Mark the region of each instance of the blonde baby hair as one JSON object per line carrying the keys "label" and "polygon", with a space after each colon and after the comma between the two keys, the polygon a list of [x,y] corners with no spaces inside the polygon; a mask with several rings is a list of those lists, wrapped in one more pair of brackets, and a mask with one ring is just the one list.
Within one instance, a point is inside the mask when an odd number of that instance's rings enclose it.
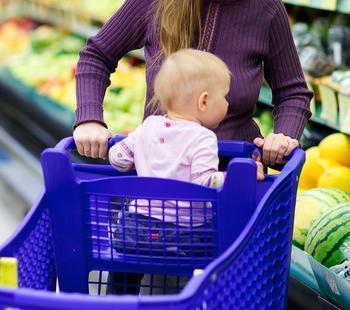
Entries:
{"label": "blonde baby hair", "polygon": [[182,49],[168,56],[163,63],[155,79],[154,86],[154,92],[156,101],[160,104],[160,108],[166,112],[173,104],[186,103],[191,100],[193,100],[193,96],[199,96],[201,92],[213,90],[221,83],[228,83],[229,88],[230,72],[226,64],[218,57],[210,53],[192,49]]}

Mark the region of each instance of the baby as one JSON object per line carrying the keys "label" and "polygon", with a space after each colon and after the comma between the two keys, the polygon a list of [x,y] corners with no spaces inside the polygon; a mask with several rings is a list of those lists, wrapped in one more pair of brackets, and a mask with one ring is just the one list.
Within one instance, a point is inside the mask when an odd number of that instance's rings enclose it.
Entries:
{"label": "baby", "polygon": [[[217,138],[213,131],[226,116],[228,105],[226,98],[230,88],[230,73],[224,62],[214,55],[209,53],[190,49],[185,49],[174,53],[165,60],[155,80],[154,89],[161,108],[167,114],[163,116],[150,116],[133,132],[125,139],[112,147],[109,152],[109,158],[111,165],[121,172],[136,168],[138,176],[157,177],[167,178],[191,182],[206,186],[217,187],[222,186],[225,178],[225,173],[218,171],[219,158],[218,153]],[[257,163],[258,167],[257,178],[260,180],[264,178],[262,163]]]}
{"label": "baby", "polygon": [[[161,109],[165,112],[165,116],[149,116],[136,130],[132,132],[122,141],[114,145],[109,152],[109,159],[112,166],[121,172],[136,169],[138,176],[167,178],[190,182],[205,186],[218,187],[223,185],[225,178],[225,173],[218,170],[219,163],[217,138],[213,131],[226,116],[228,105],[226,98],[230,88],[230,73],[224,62],[214,55],[209,53],[190,49],[185,49],[174,53],[165,60],[161,67],[154,84],[155,97],[159,102]],[[162,227],[176,234],[176,224],[185,227],[199,227],[208,224],[208,211],[194,202],[149,201],[137,199],[128,206],[128,212],[124,218],[124,225],[132,228],[135,224],[134,216],[143,217],[138,223],[140,229],[148,229],[148,222],[145,218],[152,219],[152,228]],[[132,231],[124,233],[128,239],[123,241],[127,243],[127,247],[131,249],[136,247],[136,241],[132,239]],[[122,282],[121,273],[111,273],[108,278],[113,283]],[[262,163],[257,162],[257,179],[262,180],[264,176]],[[202,244],[209,241],[201,237],[201,233],[197,233],[197,243]],[[117,289],[108,288],[110,293],[120,294],[121,290],[117,285]],[[135,280],[136,275],[128,274],[128,285]],[[186,250],[178,248],[172,251],[186,255]],[[184,244],[189,243],[188,236],[180,236]],[[129,287],[123,293],[138,292]],[[122,249],[123,245],[116,242],[114,247]],[[170,244],[175,237],[169,234],[168,238]],[[117,230],[114,235],[118,241],[118,234],[123,235]],[[147,227],[140,226],[144,222]]]}

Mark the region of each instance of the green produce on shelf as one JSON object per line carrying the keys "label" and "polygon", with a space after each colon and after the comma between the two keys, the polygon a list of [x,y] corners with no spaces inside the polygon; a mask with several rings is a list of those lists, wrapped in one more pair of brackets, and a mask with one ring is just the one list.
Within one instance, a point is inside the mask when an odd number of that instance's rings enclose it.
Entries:
{"label": "green produce on shelf", "polygon": [[343,249],[346,244],[350,242],[350,202],[340,204],[335,207],[328,210],[317,220],[312,225],[305,241],[305,250],[319,262],[327,267],[330,267],[342,263],[345,259]]}
{"label": "green produce on shelf", "polygon": [[[49,26],[40,26],[28,33],[29,42],[23,50],[16,57],[7,62],[7,66],[10,71],[15,77],[33,88],[40,94],[49,97],[74,112],[76,106],[75,83],[75,70],[78,59],[78,52],[84,45],[84,40],[63,31],[59,31]],[[104,110],[105,120],[109,127],[113,132],[126,134],[142,122],[143,109],[146,93],[145,72],[145,68],[143,64],[135,66],[131,64],[135,62],[124,57],[118,64],[118,68],[115,73],[111,75],[111,86],[107,89],[104,104]]]}
{"label": "green produce on shelf", "polygon": [[271,111],[266,111],[261,112],[259,116],[254,117],[254,121],[256,122],[260,129],[262,135],[265,137],[270,133],[273,132],[273,117]]}
{"label": "green produce on shelf", "polygon": [[341,277],[342,277],[350,281],[350,241],[349,243],[345,243],[342,247],[342,252],[344,255],[345,260],[343,263],[336,265],[332,266],[330,269]]}
{"label": "green produce on shelf", "polygon": [[314,8],[332,11],[335,11],[337,8],[337,0],[283,0],[284,2],[289,4],[298,5]]}
{"label": "green produce on shelf", "polygon": [[321,215],[329,209],[342,202],[346,202],[350,201],[350,168],[347,166],[350,153],[350,138],[345,135],[340,133],[336,133],[328,136],[321,141],[319,145],[306,150],[306,161],[301,174],[299,182],[299,189],[296,206],[293,239],[293,243],[302,249],[304,248],[305,241],[311,226]]}
{"label": "green produce on shelf", "polygon": [[87,14],[87,15],[95,17],[96,19],[103,20],[107,20],[117,9],[121,7],[125,0],[106,0],[102,1],[90,0],[78,0],[77,3],[77,7]]}
{"label": "green produce on shelf", "polygon": [[62,31],[58,31],[51,27],[43,25],[39,27],[32,31],[30,36],[31,42],[32,51],[35,53],[40,53],[44,51],[49,48],[51,52],[64,53],[78,53],[81,48],[83,43],[82,39],[71,35]]}
{"label": "green produce on shelf", "polygon": [[48,0],[44,3],[52,6],[56,6],[70,11],[75,11],[90,17],[91,18],[101,21],[106,21],[108,17],[110,17],[117,9],[121,7],[125,0],[105,0],[101,1],[91,0],[72,0],[68,2],[64,0]]}
{"label": "green produce on shelf", "polygon": [[304,250],[305,240],[312,225],[324,212],[330,208],[334,207],[340,203],[350,201],[350,194],[338,189],[334,188],[317,188],[309,190],[298,193],[295,212],[294,228],[293,233],[293,244]]}

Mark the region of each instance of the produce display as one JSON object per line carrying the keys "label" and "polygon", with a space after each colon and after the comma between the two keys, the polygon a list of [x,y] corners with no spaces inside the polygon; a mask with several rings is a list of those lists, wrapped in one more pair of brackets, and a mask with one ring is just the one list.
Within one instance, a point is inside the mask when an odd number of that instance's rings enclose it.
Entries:
{"label": "produce display", "polygon": [[341,133],[335,133],[324,138],[319,145],[306,150],[306,161],[300,177],[299,186],[301,190],[310,189],[316,187],[333,187],[341,189],[347,192],[350,192],[349,180],[350,160],[349,162],[350,154],[350,137]]}
{"label": "produce display", "polygon": [[[0,42],[3,42],[2,35],[11,38],[3,41],[8,45],[7,50],[15,52],[4,53],[0,59],[6,67],[16,78],[35,89],[35,91],[56,101],[72,111],[76,108],[75,87],[75,69],[78,58],[78,52],[84,45],[84,40],[70,34],[45,25],[36,27],[33,23],[22,30],[23,23],[11,21],[3,24],[0,30]],[[104,113],[105,121],[113,132],[126,134],[140,124],[142,120],[146,89],[144,64],[127,57],[121,60],[115,73],[111,75],[111,84],[106,93],[104,104]],[[19,45],[17,37],[25,39]]]}
{"label": "produce display", "polygon": [[293,243],[300,248],[304,249],[306,239],[313,223],[326,211],[336,206],[340,203],[350,201],[350,194],[335,188],[316,188],[310,190],[304,191],[298,194],[296,205],[294,226],[293,239]]}
{"label": "produce display", "polygon": [[347,243],[342,246],[342,254],[344,255],[345,261],[341,264],[336,265],[331,267],[330,269],[341,277],[349,280],[350,282],[350,243]]}
{"label": "produce display", "polygon": [[262,135],[265,137],[270,133],[273,132],[273,127],[274,123],[272,114],[270,111],[266,110],[260,113],[253,118],[259,127]]}
{"label": "produce display", "polygon": [[108,19],[119,7],[121,7],[125,0],[106,0],[102,1],[88,0],[72,0],[68,2],[64,0],[49,0],[45,2],[52,5],[56,5],[60,7],[66,8],[70,10],[77,11],[88,16],[98,20],[104,21]]}
{"label": "produce display", "polygon": [[343,203],[329,209],[320,217],[312,225],[305,241],[305,250],[317,260],[327,267],[331,267],[344,262],[345,258],[342,248],[350,241],[350,202],[346,203]]}
{"label": "produce display", "polygon": [[12,59],[12,58],[28,49],[30,46],[30,39],[29,32],[33,29],[33,24],[30,20],[26,19],[22,19],[20,20],[10,20],[0,24],[0,63],[3,63]]}
{"label": "produce display", "polygon": [[320,120],[346,133],[350,134],[350,110],[349,106],[350,100],[350,59],[348,51],[350,47],[350,29],[347,17],[341,14],[337,15],[326,14],[318,15],[310,11],[306,11],[296,7],[290,11],[293,35],[302,67],[304,71],[309,86],[315,93],[314,99],[311,103],[311,108],[314,119]]}
{"label": "produce display", "polygon": [[38,16],[38,20],[40,21],[44,20],[49,23],[53,21],[55,23],[58,21],[69,24],[72,22],[79,22],[85,25],[98,25],[105,22],[122,6],[125,0],[104,0],[100,1],[90,0],[72,0],[68,1],[60,0],[28,0],[24,1],[0,0],[0,17],[27,16]]}
{"label": "produce display", "polygon": [[306,150],[306,161],[300,178],[298,195],[296,203],[295,218],[293,236],[293,244],[308,253],[317,261],[347,278],[345,267],[350,265],[349,257],[350,238],[350,137],[340,133],[335,133],[324,138],[319,144]]}
{"label": "produce display", "polygon": [[331,158],[340,164],[345,166],[350,167],[350,137],[340,133],[336,133],[327,137],[320,142],[319,147],[320,153],[320,157],[325,158]]}

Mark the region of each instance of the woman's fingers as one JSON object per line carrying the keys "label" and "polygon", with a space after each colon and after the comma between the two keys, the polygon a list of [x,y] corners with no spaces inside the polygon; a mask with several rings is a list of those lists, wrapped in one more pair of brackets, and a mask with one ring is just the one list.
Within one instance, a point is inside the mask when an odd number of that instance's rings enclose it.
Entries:
{"label": "woman's fingers", "polygon": [[282,163],[283,159],[284,155],[285,157],[285,152],[287,151],[289,143],[288,137],[287,137],[282,134],[278,134],[276,137],[275,142],[273,146],[275,154],[275,157],[270,160],[272,161],[270,162],[279,164]]}
{"label": "woman's fingers", "polygon": [[291,137],[288,137],[289,139],[288,147],[284,155],[286,156],[290,155],[293,150],[298,147],[299,147],[299,143],[298,140],[290,138]]}
{"label": "woman's fingers", "polygon": [[281,137],[278,135],[273,135],[273,140],[271,137],[271,144],[269,152],[270,152],[270,156],[267,162],[270,163],[276,163],[277,158],[280,150]]}
{"label": "woman's fingers", "polygon": [[266,138],[264,143],[263,150],[263,163],[266,164],[270,163],[271,162],[271,158],[273,149],[272,148],[275,138],[276,135],[274,134],[269,134]]}
{"label": "woman's fingers", "polygon": [[265,164],[279,164],[283,162],[283,157],[289,155],[293,150],[299,146],[298,140],[292,138],[282,134],[278,134],[270,133],[265,139],[257,138],[254,140],[254,144],[260,147],[263,147],[263,155],[262,162]]}
{"label": "woman's fingers", "polygon": [[261,148],[264,146],[264,139],[259,137],[258,137],[254,139],[253,143],[256,145]]}
{"label": "woman's fingers", "polygon": [[101,124],[97,122],[88,122],[80,125],[76,128],[73,134],[74,139],[77,147],[78,153],[82,156],[97,158],[99,157],[105,159],[107,158],[108,148],[108,139],[112,136],[108,129]]}
{"label": "woman's fingers", "polygon": [[79,155],[84,156],[84,148],[82,143],[78,141],[74,142],[76,143],[76,147],[79,154]]}
{"label": "woman's fingers", "polygon": [[85,140],[83,143],[84,152],[84,156],[89,157],[91,156],[91,144],[89,140]]}
{"label": "woman's fingers", "polygon": [[284,157],[287,150],[289,146],[289,145],[288,141],[284,140],[283,139],[280,143],[277,157],[275,163],[280,164],[283,162],[283,157]]}
{"label": "woman's fingers", "polygon": [[256,162],[257,166],[257,180],[261,181],[264,180],[265,176],[264,172],[264,168],[261,162]]}
{"label": "woman's fingers", "polygon": [[106,159],[108,158],[108,139],[111,137],[108,137],[108,138],[101,141],[100,140],[99,147],[99,155],[97,155],[101,158]]}
{"label": "woman's fingers", "polygon": [[99,153],[100,145],[99,140],[98,138],[94,138],[91,142],[90,146],[91,148],[91,152],[90,156],[93,158],[97,158],[99,157]]}

